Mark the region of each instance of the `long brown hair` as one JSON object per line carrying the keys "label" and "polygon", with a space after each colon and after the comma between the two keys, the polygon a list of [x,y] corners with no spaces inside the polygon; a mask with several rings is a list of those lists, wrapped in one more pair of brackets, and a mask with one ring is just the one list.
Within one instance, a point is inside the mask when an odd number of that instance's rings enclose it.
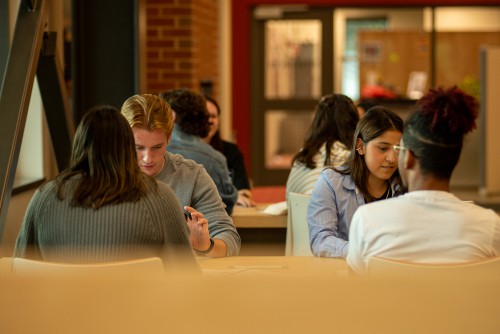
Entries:
{"label": "long brown hair", "polygon": [[337,140],[349,148],[353,139],[355,129],[359,118],[356,107],[350,98],[341,94],[331,94],[323,97],[318,104],[315,111],[315,115],[310,127],[302,148],[294,157],[292,163],[296,161],[300,162],[308,168],[316,168],[314,158],[322,146],[326,143],[326,156],[324,165],[330,165],[331,158],[330,156],[332,146]]}
{"label": "long brown hair", "polygon": [[[365,145],[369,142],[380,136],[387,131],[394,130],[403,133],[403,120],[396,114],[387,108],[381,106],[377,106],[368,110],[364,117],[359,121],[354,134],[354,139],[352,145],[350,154],[342,168],[333,168],[338,172],[344,174],[350,174],[356,186],[363,195],[368,203],[377,199],[368,192],[368,177],[370,173],[365,161],[364,156],[357,154],[356,148],[356,144],[358,137]],[[398,184],[401,184],[401,179],[398,171],[396,170],[391,179],[397,179]]]}
{"label": "long brown hair", "polygon": [[104,205],[117,203],[138,201],[146,192],[146,182],[154,181],[141,172],[137,160],[134,137],[131,129],[126,120],[115,107],[107,106],[100,106],[92,109],[84,115],[76,131],[71,153],[70,166],[57,177],[57,194],[60,199],[64,198],[63,190],[66,183],[70,179],[75,178],[77,185],[73,193],[71,205],[98,209]]}

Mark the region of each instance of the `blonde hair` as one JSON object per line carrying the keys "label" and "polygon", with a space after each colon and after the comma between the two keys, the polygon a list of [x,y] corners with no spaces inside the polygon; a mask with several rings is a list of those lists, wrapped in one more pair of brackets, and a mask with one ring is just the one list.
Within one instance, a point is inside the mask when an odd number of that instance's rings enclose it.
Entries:
{"label": "blonde hair", "polygon": [[125,116],[131,128],[132,127],[144,128],[150,131],[158,129],[162,130],[168,138],[170,136],[173,130],[174,121],[171,107],[164,99],[159,96],[151,94],[139,94],[128,98],[123,104],[121,108],[121,113]]}

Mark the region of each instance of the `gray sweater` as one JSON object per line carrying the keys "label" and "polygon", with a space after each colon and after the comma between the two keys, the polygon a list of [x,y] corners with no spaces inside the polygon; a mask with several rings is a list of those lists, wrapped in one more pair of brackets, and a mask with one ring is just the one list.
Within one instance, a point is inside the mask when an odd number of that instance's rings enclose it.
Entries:
{"label": "gray sweater", "polygon": [[202,213],[208,221],[208,225],[210,236],[221,240],[225,242],[227,246],[227,256],[233,256],[238,255],[241,243],[239,235],[230,217],[224,208],[224,204],[213,181],[203,166],[190,159],[185,159],[182,155],[166,152],[166,160],[164,168],[155,176],[157,180],[160,180],[168,184],[174,191],[182,206],[190,206]]}
{"label": "gray sweater", "polygon": [[187,225],[178,201],[173,191],[160,181],[155,191],[153,183],[148,183],[147,195],[138,201],[103,206],[97,210],[88,208],[70,206],[73,191],[76,181],[71,179],[65,185],[65,199],[61,201],[57,197],[55,181],[49,182],[37,190],[30,202],[17,240],[14,256],[54,262],[75,263],[92,263],[116,261],[156,256],[162,258],[166,266],[171,262],[176,262],[181,258],[191,264],[196,265],[188,235]]}

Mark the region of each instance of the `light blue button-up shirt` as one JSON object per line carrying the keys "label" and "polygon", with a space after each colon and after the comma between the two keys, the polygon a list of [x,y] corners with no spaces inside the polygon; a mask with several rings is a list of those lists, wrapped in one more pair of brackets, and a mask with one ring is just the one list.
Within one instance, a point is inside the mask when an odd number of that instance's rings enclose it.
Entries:
{"label": "light blue button-up shirt", "polygon": [[181,154],[185,159],[191,159],[204,166],[206,170],[214,182],[218,190],[219,194],[226,206],[227,213],[231,214],[238,197],[238,191],[233,184],[229,174],[226,159],[223,154],[215,150],[209,145],[202,141],[199,137],[183,132],[177,124],[175,124],[170,143],[167,147],[167,151],[177,154]]}
{"label": "light blue button-up shirt", "polygon": [[[313,189],[308,207],[307,218],[309,229],[309,236],[312,253],[317,256],[326,257],[339,257],[343,258],[347,257],[350,224],[353,216],[358,207],[366,203],[362,194],[356,187],[352,177],[348,174],[342,174],[337,172],[331,168],[327,168],[321,174]],[[391,185],[393,198],[401,194],[401,189],[399,185],[392,181]]]}

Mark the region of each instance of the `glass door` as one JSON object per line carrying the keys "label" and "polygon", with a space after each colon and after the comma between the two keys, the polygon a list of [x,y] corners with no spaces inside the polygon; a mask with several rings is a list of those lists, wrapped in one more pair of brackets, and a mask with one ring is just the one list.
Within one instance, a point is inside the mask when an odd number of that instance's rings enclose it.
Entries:
{"label": "glass door", "polygon": [[312,119],[314,109],[320,97],[333,91],[333,8],[310,8],[306,6],[256,7],[252,20],[251,49],[252,78],[251,87],[251,158],[252,178],[255,186],[274,185],[284,185],[290,171],[292,158],[300,149]]}

